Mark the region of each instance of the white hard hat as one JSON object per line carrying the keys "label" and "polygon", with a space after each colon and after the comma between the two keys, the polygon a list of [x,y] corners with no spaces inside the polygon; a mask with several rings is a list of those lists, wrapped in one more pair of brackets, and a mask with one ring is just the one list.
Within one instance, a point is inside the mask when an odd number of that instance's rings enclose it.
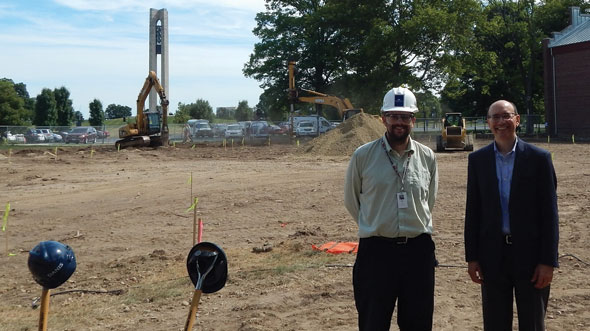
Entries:
{"label": "white hard hat", "polygon": [[381,109],[382,112],[393,111],[411,112],[412,113],[417,112],[418,110],[416,98],[412,92],[408,89],[404,87],[396,87],[398,88],[393,88],[386,93],[383,100],[383,105]]}

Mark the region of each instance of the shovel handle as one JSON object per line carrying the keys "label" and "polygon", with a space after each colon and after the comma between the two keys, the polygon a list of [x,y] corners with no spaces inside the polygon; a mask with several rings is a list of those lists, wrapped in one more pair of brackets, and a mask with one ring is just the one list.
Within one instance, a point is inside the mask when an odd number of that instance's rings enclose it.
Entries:
{"label": "shovel handle", "polygon": [[41,331],[46,331],[47,329],[47,318],[49,309],[50,289],[44,288],[43,289],[41,299],[40,315],[39,322],[39,326],[38,330]]}
{"label": "shovel handle", "polygon": [[202,292],[202,290],[197,290],[197,288],[194,292],[193,298],[191,304],[190,310],[185,326],[184,331],[188,331],[192,330],[194,323],[198,306]]}

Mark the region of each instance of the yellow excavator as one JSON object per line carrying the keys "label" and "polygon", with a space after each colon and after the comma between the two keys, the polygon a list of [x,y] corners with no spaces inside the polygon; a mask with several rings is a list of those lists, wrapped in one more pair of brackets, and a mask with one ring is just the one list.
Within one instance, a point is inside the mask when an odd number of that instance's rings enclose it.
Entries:
{"label": "yellow excavator", "polygon": [[444,118],[442,118],[442,130],[441,135],[437,136],[436,148],[438,152],[458,150],[465,151],[473,151],[474,145],[474,139],[473,135],[467,133],[466,123],[461,113],[446,113]]}
{"label": "yellow excavator", "polygon": [[[168,145],[169,132],[167,122],[168,108],[169,102],[165,94],[165,90],[160,83],[155,72],[150,71],[138,96],[137,103],[137,114],[135,123],[130,123],[119,128],[119,136],[120,140],[116,141],[115,146],[117,149],[129,147],[156,146]],[[161,115],[157,109],[144,112],[145,102],[151,91],[153,87],[159,96],[162,110]]]}
{"label": "yellow excavator", "polygon": [[[300,102],[316,104],[323,104],[331,106],[337,109],[341,118],[343,121],[356,114],[363,112],[363,108],[355,108],[349,100],[348,98],[341,98],[310,90],[302,89],[303,88],[297,89],[295,86],[295,80],[294,76],[295,66],[295,61],[290,61],[288,65],[289,79],[289,99],[291,103],[296,103]],[[302,91],[312,95],[313,96],[300,96],[298,91]]]}

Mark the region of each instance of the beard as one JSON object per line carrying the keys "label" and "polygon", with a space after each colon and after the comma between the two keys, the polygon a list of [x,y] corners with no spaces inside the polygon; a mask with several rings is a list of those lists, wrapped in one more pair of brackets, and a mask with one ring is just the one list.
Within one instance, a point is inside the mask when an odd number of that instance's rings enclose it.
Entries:
{"label": "beard", "polygon": [[[387,133],[387,137],[390,143],[401,143],[406,142],[407,139],[410,133],[410,129],[408,126],[400,125],[396,125],[394,126],[388,127]],[[402,132],[398,132],[397,128],[402,128],[403,130]]]}

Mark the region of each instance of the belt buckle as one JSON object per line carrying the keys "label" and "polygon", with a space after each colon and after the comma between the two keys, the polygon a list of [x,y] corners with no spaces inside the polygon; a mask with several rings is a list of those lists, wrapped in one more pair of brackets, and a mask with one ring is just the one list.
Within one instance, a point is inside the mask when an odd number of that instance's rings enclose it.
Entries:
{"label": "belt buckle", "polygon": [[400,245],[407,244],[408,240],[408,237],[398,237],[396,241],[396,244]]}
{"label": "belt buckle", "polygon": [[506,236],[505,234],[505,243],[509,245],[512,245],[512,239],[511,235],[507,234]]}

